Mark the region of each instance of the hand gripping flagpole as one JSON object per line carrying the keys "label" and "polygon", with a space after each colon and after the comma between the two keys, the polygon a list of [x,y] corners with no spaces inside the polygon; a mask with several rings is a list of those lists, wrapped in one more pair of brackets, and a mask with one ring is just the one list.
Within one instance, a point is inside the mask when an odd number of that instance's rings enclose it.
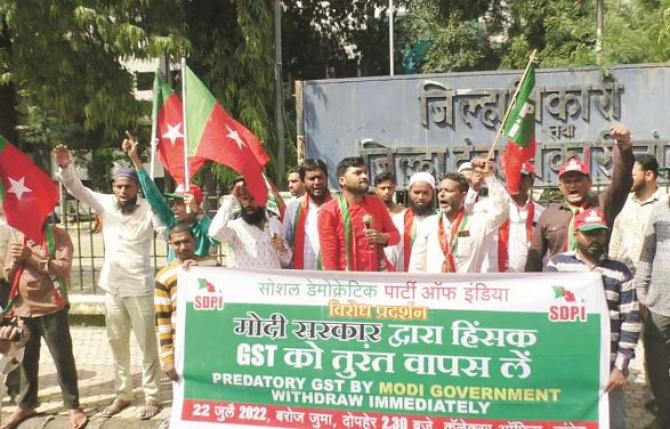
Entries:
{"label": "hand gripping flagpole", "polygon": [[[182,106],[183,110],[182,118],[184,134],[183,140],[184,156],[184,192],[190,192],[189,155],[189,148],[187,124],[187,92],[186,63],[185,57],[181,57],[181,74],[182,96]],[[186,212],[191,213],[190,205],[186,205]]]}
{"label": "hand gripping flagpole", "polygon": [[535,62],[539,59],[539,53],[537,49],[534,49],[531,54],[529,61],[526,67],[513,96],[501,123],[498,130],[495,135],[486,159],[486,161],[490,161],[492,159],[495,148],[499,138],[502,134],[503,128],[512,109],[516,103],[517,96],[521,87],[521,83],[523,83],[530,69],[531,64]]}

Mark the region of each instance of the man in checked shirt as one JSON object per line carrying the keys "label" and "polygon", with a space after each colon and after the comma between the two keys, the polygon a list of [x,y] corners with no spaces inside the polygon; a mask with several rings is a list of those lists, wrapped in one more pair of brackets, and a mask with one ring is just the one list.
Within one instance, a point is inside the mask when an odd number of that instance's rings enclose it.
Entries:
{"label": "man in checked shirt", "polygon": [[600,210],[590,209],[577,215],[575,219],[576,250],[558,254],[551,258],[545,270],[552,272],[597,272],[601,274],[610,317],[610,376],[606,389],[609,395],[610,405],[610,429],[621,429],[625,427],[624,418],[624,398],[623,389],[627,381],[629,361],[634,357],[634,351],[640,332],[639,306],[632,274],[625,264],[609,259],[605,252],[607,242],[608,228],[605,216]]}

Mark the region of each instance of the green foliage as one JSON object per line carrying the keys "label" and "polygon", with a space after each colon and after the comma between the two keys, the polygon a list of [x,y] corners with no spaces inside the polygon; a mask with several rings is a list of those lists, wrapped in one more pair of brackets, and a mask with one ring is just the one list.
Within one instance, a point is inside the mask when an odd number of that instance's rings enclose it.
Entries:
{"label": "green foliage", "polygon": [[[256,134],[272,157],[276,154],[276,140],[273,130],[273,18],[271,1],[220,0],[184,3],[186,34],[192,45],[188,61],[193,71],[200,78],[226,110],[230,114]],[[209,167],[215,176],[226,183],[231,183],[235,173],[224,167],[216,165]]]}
{"label": "green foliage", "polygon": [[[4,30],[11,38],[11,49],[4,51],[0,57],[3,81],[14,83],[28,105],[36,105],[54,114],[54,119],[69,123],[80,123],[85,130],[102,130],[107,136],[118,136],[120,130],[133,126],[143,112],[141,104],[133,96],[134,77],[121,65],[122,58],[151,58],[166,50],[170,52],[185,52],[190,46],[187,40],[180,36],[179,13],[170,15],[169,10],[179,10],[180,2],[165,0],[154,2],[128,0],[112,2],[101,0],[48,2],[37,0],[2,1],[0,9]],[[160,25],[151,24],[154,17],[162,18]]]}
{"label": "green foliage", "polygon": [[670,0],[606,0],[603,48],[599,59],[596,53],[596,1],[564,0],[518,0],[507,2],[488,0],[469,1],[465,0],[415,0],[410,3],[409,9],[414,18],[408,40],[415,42],[422,39],[431,41],[426,60],[421,69],[423,73],[469,70],[524,68],[533,48],[541,51],[540,67],[558,67],[602,64],[603,68],[613,64],[628,63],[663,62],[670,60]]}
{"label": "green foliage", "polygon": [[[358,62],[360,58],[360,69],[363,75],[388,74],[388,23],[387,12],[388,0],[332,0],[325,2],[321,0],[311,0],[297,1],[285,0],[283,4],[284,8],[284,19],[282,24],[284,69],[287,75],[296,80],[320,79],[326,77],[343,77],[356,76],[358,72]],[[402,5],[404,0],[394,2]]]}

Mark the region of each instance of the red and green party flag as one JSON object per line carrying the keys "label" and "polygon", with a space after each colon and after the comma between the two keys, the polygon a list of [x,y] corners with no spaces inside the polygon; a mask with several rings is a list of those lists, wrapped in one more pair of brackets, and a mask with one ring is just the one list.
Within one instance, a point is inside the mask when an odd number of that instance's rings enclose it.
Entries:
{"label": "red and green party flag", "polygon": [[526,71],[518,85],[516,96],[512,101],[512,107],[505,121],[502,125],[502,134],[509,139],[502,158],[506,179],[507,189],[510,194],[518,194],[521,175],[522,164],[535,156],[536,147],[535,130],[535,102],[531,97],[535,83],[535,70],[537,58],[532,55]]}
{"label": "red and green party flag", "polygon": [[244,176],[247,189],[259,205],[266,205],[268,191],[262,170],[269,160],[269,157],[258,139],[253,133],[229,115],[217,101],[207,88],[190,69],[186,66],[184,71],[186,88],[185,94],[186,112],[186,127],[189,157],[193,157],[211,160],[229,167]]}
{"label": "red and green party flag", "polygon": [[[182,101],[165,80],[160,72],[156,70],[153,91],[153,122],[157,144],[156,150],[160,161],[172,178],[179,184],[184,184],[184,137]],[[205,162],[203,158],[189,158],[189,179],[195,175]]]}
{"label": "red and green party flag", "polygon": [[552,287],[554,291],[554,298],[564,298],[566,302],[575,302],[576,300],[575,295],[570,291],[561,286],[552,286]]}
{"label": "red and green party flag", "polygon": [[199,285],[198,289],[200,290],[205,289],[207,293],[208,292],[212,293],[216,292],[216,289],[214,285],[205,279],[198,279],[198,283]]}
{"label": "red and green party flag", "polygon": [[41,244],[44,239],[44,224],[46,219],[52,212],[59,199],[58,189],[50,177],[38,167],[23,153],[0,135],[0,195],[6,220],[8,224],[22,232],[28,239]]}

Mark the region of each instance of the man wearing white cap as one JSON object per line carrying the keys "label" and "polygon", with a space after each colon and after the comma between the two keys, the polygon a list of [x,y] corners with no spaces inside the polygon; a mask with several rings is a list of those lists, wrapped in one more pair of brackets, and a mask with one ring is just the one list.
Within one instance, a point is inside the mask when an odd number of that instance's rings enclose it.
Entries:
{"label": "man wearing white cap", "polygon": [[411,176],[409,182],[409,194],[410,206],[392,217],[393,222],[401,235],[401,239],[397,245],[388,247],[385,250],[388,259],[391,264],[395,266],[396,272],[406,272],[409,267],[409,262],[413,243],[423,224],[434,212],[435,179],[432,175],[426,172],[418,172]]}

